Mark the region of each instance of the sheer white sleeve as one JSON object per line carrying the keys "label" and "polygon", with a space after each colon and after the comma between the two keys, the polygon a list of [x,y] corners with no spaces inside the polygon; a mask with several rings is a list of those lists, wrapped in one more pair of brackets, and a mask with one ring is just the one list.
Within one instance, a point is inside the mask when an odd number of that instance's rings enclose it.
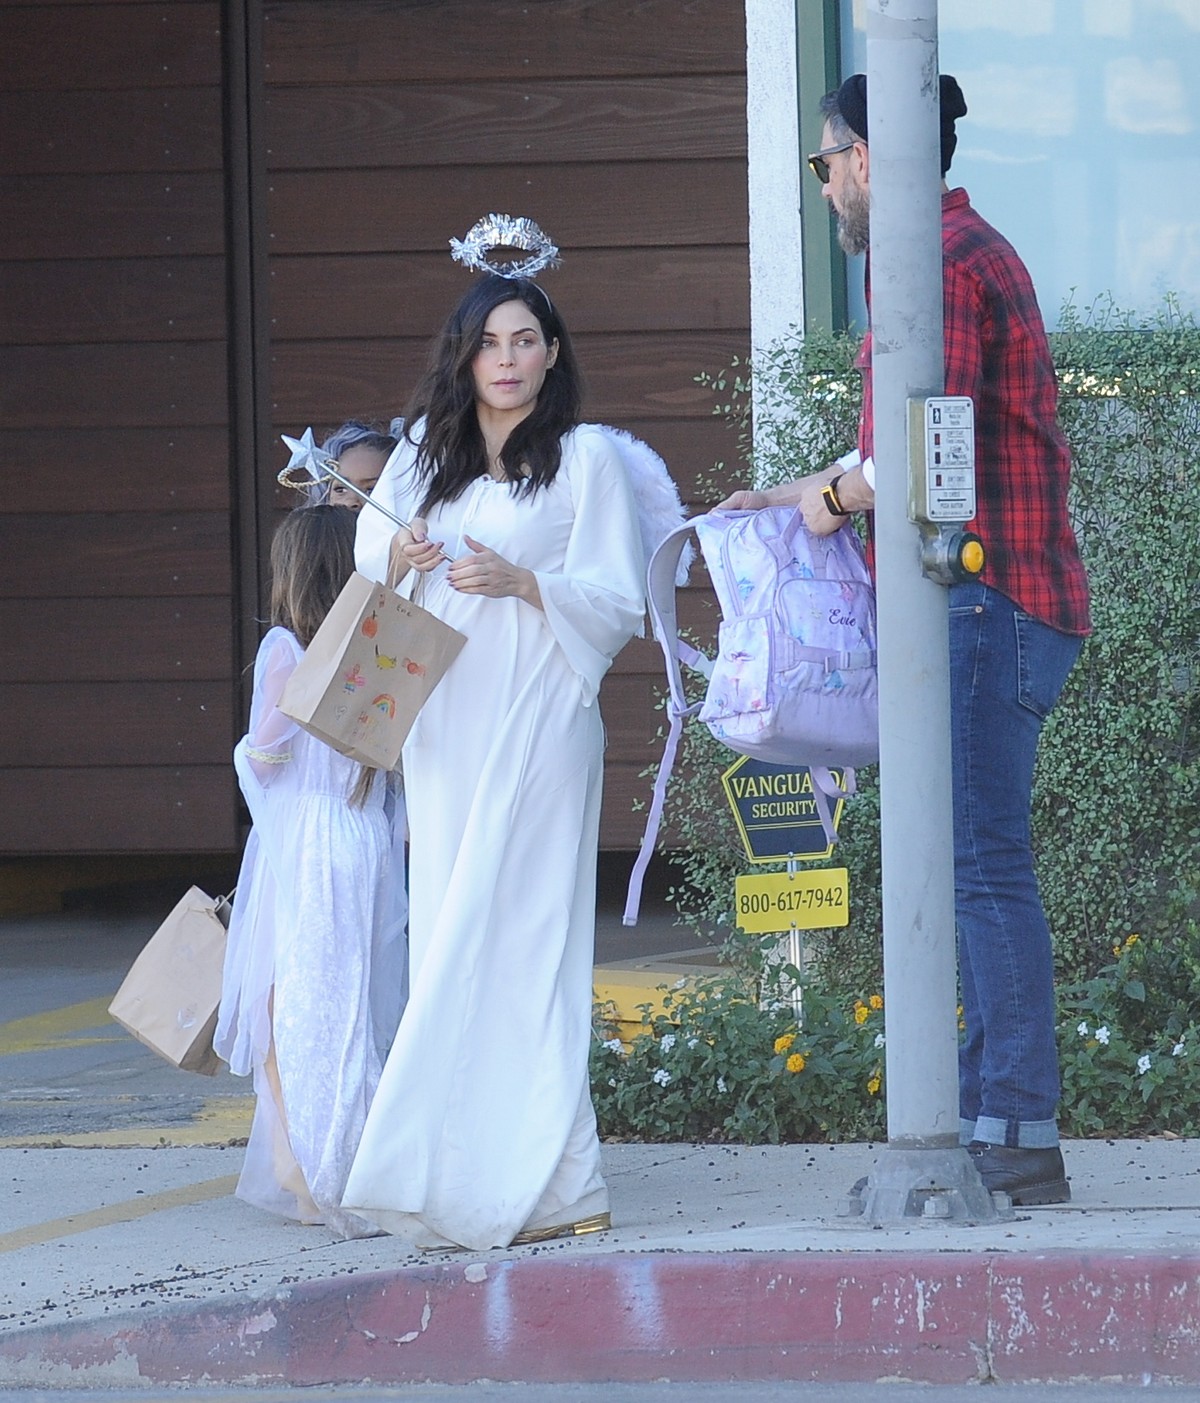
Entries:
{"label": "sheer white sleeve", "polygon": [[275,628],[263,639],[255,665],[255,678],[249,729],[240,746],[254,775],[263,786],[269,785],[281,768],[292,761],[291,742],[299,727],[277,708],[287,681],[303,653],[294,637],[284,629]]}

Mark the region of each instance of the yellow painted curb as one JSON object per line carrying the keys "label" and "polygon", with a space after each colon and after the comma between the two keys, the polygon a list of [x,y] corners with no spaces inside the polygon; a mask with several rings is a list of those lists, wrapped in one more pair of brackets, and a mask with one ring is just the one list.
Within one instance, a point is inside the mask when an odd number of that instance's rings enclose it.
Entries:
{"label": "yellow painted curb", "polygon": [[[108,1009],[112,996],[107,995],[89,1000],[12,1020],[0,1024],[0,1056],[58,1049],[69,1046],[118,1040],[126,1034],[109,1016]],[[96,1035],[84,1038],[73,1036],[84,1032]]]}
{"label": "yellow painted curb", "polygon": [[694,987],[698,979],[715,974],[719,967],[715,951],[706,948],[634,960],[617,962],[594,968],[593,993],[595,1001],[612,1009],[614,1015],[612,1022],[618,1037],[627,1045],[644,1029],[642,1005],[649,1005],[650,1017],[664,1012],[664,994]]}

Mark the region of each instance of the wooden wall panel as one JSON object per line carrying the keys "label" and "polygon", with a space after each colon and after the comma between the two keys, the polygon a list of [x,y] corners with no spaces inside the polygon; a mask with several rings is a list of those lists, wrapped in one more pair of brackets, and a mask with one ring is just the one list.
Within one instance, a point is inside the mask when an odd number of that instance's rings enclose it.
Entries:
{"label": "wooden wall panel", "polygon": [[[196,171],[221,167],[221,117],[219,88],[178,88],[167,91],[155,90],[0,93],[0,175],[27,175],[135,172]],[[97,0],[97,9],[109,8]]]}
{"label": "wooden wall panel", "polygon": [[0,597],[40,599],[54,597],[107,597],[132,603],[113,603],[123,614],[131,634],[130,661],[136,667],[137,599],[228,593],[231,587],[227,516],[198,512],[174,515],[142,513],[107,517],[89,515],[3,517],[4,542]]}
{"label": "wooden wall panel", "polygon": [[0,293],[0,410],[4,456],[31,491],[5,493],[0,510],[0,853],[221,852],[236,847],[239,821],[229,759],[241,707],[233,641],[234,600],[232,578],[220,4],[215,0],[93,0],[80,4],[9,4],[0,2]]}
{"label": "wooden wall panel", "polygon": [[222,177],[219,171],[188,173],[174,171],[161,173],[80,174],[0,176],[0,205],[6,212],[0,224],[0,259],[114,258],[224,254]]}
{"label": "wooden wall panel", "polygon": [[49,259],[0,263],[0,342],[7,344],[94,344],[118,340],[148,342],[218,340],[224,336],[225,267],[222,257],[160,258]]}
{"label": "wooden wall panel", "polygon": [[[462,236],[482,211],[522,209],[550,231],[563,249],[735,245],[745,250],[747,231],[746,163],[741,157],[718,160],[692,158],[685,161],[589,162],[570,160],[545,165],[475,164],[455,167],[451,180],[438,168],[406,168],[402,179],[385,179],[372,170],[273,171],[268,197],[273,253],[433,251],[444,257],[450,232]],[[314,194],[318,197],[321,219],[312,218]]]}
{"label": "wooden wall panel", "polygon": [[228,454],[228,432],[224,426],[200,426],[121,428],[34,428],[8,431],[4,437],[6,453],[36,487],[36,501],[19,492],[0,493],[0,533],[4,530],[3,513],[26,514],[33,505],[40,512],[228,512],[230,494],[224,469]]}
{"label": "wooden wall panel", "polygon": [[[57,598],[36,601],[0,599],[0,677],[11,683],[37,683],[48,691],[69,683],[74,699],[80,694],[77,686],[127,680],[134,672],[155,679],[228,681],[233,648],[228,597],[163,597],[124,601],[101,598]],[[46,639],[70,640],[61,646],[46,648]]]}
{"label": "wooden wall panel", "polygon": [[[268,138],[273,164],[281,169],[417,166],[446,168],[479,162],[480,134],[485,132],[488,154],[498,162],[515,163],[535,152],[537,162],[735,158],[745,154],[745,82],[706,77],[619,79],[601,82],[541,81],[514,86],[490,83],[464,85],[410,84],[388,89],[365,86],[281,88],[273,93],[269,113]],[[186,109],[176,113],[180,142],[193,139]]]}
{"label": "wooden wall panel", "polygon": [[[665,456],[687,501],[704,504],[717,490],[701,481],[736,456],[736,437],[712,416],[712,396],[694,377],[724,369],[748,347],[744,7],[716,0],[449,0],[436,4],[373,3],[369,0],[268,0],[264,6],[273,433],[331,429],[346,416],[386,419],[401,410],[426,357],[430,337],[466,286],[469,275],[449,261],[447,244],[489,210],[529,215],[560,245],[565,262],[545,282],[566,317],[588,383],[585,417],[630,428]],[[663,666],[654,646],[635,642],[618,660],[603,699],[610,740],[602,841],[609,847],[634,847],[643,822],[630,805],[649,791],[637,772],[655,759],[653,698]],[[686,592],[684,615],[703,613],[708,597],[702,585]]]}
{"label": "wooden wall panel", "polygon": [[9,853],[219,853],[233,850],[238,836],[232,815],[228,762],[219,766],[157,767],[153,766],[83,767],[43,767],[0,770],[0,852]]}
{"label": "wooden wall panel", "polygon": [[[230,764],[227,675],[206,682],[88,682],[85,692],[73,686],[48,690],[42,682],[0,685],[0,712],[6,719],[0,730],[0,767],[31,766],[118,766]],[[126,655],[134,667],[140,661],[134,650]]]}
{"label": "wooden wall panel", "polygon": [[50,4],[33,9],[13,26],[0,50],[0,87],[9,92],[121,90],[134,85],[164,89],[201,85],[215,89],[222,81],[215,6],[198,0],[172,0],[153,4],[95,4],[83,9]]}
{"label": "wooden wall panel", "polygon": [[13,428],[30,429],[46,426],[48,420],[65,428],[136,428],[152,425],[168,431],[182,426],[212,426],[225,419],[227,394],[225,350],[221,341],[170,345],[111,342],[105,345],[15,346],[6,350],[6,375],[0,379],[0,418]]}
{"label": "wooden wall panel", "polygon": [[559,0],[532,5],[515,0],[447,0],[439,5],[380,4],[367,0],[350,0],[319,6],[297,0],[269,5],[267,19],[272,81],[318,85],[351,82],[398,83],[420,78],[472,85],[486,78],[590,77],[606,80],[616,76],[727,73],[744,44],[744,24],[739,6],[726,0]]}

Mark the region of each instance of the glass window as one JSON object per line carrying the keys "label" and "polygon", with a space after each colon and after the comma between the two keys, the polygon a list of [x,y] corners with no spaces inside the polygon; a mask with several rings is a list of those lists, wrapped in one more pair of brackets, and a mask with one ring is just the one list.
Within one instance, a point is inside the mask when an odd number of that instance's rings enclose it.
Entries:
{"label": "glass window", "polygon": [[[959,141],[948,183],[968,188],[974,207],[1013,243],[1031,271],[1045,318],[1052,328],[1067,297],[1083,305],[1109,292],[1120,306],[1143,312],[1157,307],[1166,293],[1176,294],[1187,310],[1200,311],[1200,91],[1193,77],[1200,69],[1200,0],[941,0],[939,7],[940,68],[958,77],[970,111],[958,124]],[[842,0],[844,72],[866,71],[865,0]],[[850,316],[863,321],[861,270],[851,269]]]}

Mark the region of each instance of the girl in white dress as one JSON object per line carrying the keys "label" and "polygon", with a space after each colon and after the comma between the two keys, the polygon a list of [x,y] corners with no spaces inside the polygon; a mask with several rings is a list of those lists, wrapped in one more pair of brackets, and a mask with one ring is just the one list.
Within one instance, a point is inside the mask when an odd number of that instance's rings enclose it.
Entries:
{"label": "girl in white dress", "polygon": [[282,523],[272,543],[271,627],[257,651],[249,732],[234,749],[235,767],[254,825],[247,842],[229,932],[216,1049],[237,1075],[253,1074],[257,1100],[238,1195],[262,1208],[303,1222],[324,1223],[339,1237],[364,1236],[374,1228],[339,1205],[381,1067],[381,1049],[394,1029],[379,1027],[371,1007],[372,964],[399,989],[403,976],[403,901],[393,877],[391,824],[385,812],[385,777],[360,767],[300,729],[277,708],[284,685],[353,569],[354,514],[339,505],[294,510]]}
{"label": "girl in white dress", "polygon": [[580,379],[565,325],[537,283],[492,275],[475,282],[446,324],[406,419],[409,425],[372,495],[412,527],[400,531],[370,507],[360,513],[356,553],[360,571],[381,580],[392,562],[401,575],[399,588],[466,635],[466,645],[418,717],[401,759],[410,825],[410,993],[346,1189],[344,1205],[428,1247],[450,1242],[476,1250],[607,1226],[609,1206],[586,1075],[591,1016],[596,864],[604,738],[597,697],[602,676],[643,619],[644,557],[630,481],[608,433],[579,423]]}

